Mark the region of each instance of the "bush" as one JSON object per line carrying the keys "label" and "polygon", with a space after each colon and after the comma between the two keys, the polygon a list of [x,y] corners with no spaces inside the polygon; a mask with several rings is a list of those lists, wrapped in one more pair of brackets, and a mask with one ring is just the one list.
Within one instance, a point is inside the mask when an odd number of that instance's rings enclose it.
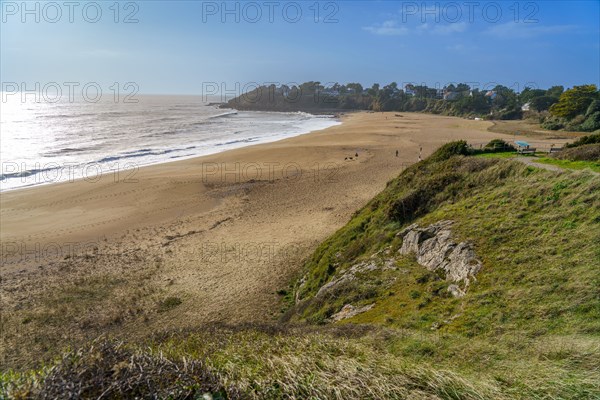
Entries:
{"label": "bush", "polygon": [[523,115],[523,112],[520,107],[516,107],[511,109],[507,109],[500,111],[497,117],[498,119],[503,120],[512,120],[521,119]]}
{"label": "bush", "polygon": [[514,146],[501,139],[494,139],[487,143],[484,148],[484,152],[495,152],[510,151],[514,151],[516,150]]}
{"label": "bush", "polygon": [[[93,343],[89,347],[68,352],[46,375],[32,381],[20,388],[14,386],[9,392],[12,398],[44,399],[59,398],[65,399],[90,398],[124,399],[129,398],[159,398],[182,399],[199,398],[205,393],[211,393],[215,399],[224,398],[226,391],[218,376],[208,369],[203,361],[195,360],[171,360],[161,356],[155,356],[145,352],[135,352],[127,348],[123,343],[106,341]],[[232,390],[228,398],[241,398],[237,391]]]}
{"label": "bush", "polygon": [[563,128],[564,128],[564,124],[560,119],[556,118],[548,118],[541,124],[542,128],[550,130],[559,130]]}
{"label": "bush", "polygon": [[437,162],[446,160],[456,155],[467,155],[471,154],[471,149],[467,142],[463,140],[448,143],[439,148],[429,159],[430,162]]}
{"label": "bush", "polygon": [[582,131],[589,132],[594,131],[600,129],[600,111],[598,111],[588,116],[590,117],[588,117],[578,128]]}
{"label": "bush", "polygon": [[578,139],[578,140],[571,144],[568,144],[564,147],[571,148],[590,144],[596,144],[600,143],[600,133],[596,133],[598,134],[595,134],[584,136]]}
{"label": "bush", "polygon": [[434,202],[434,198],[440,193],[444,191],[447,187],[461,179],[461,175],[451,172],[447,173],[441,173],[423,181],[422,185],[416,188],[392,202],[389,207],[387,214],[389,219],[396,222],[403,223],[409,222],[429,211],[430,206]]}
{"label": "bush", "polygon": [[585,116],[588,117],[595,113],[600,112],[600,100],[594,100],[590,105],[587,110]]}
{"label": "bush", "polygon": [[553,158],[565,160],[576,161],[593,161],[597,162],[600,161],[600,144],[589,144],[585,145],[569,148],[562,151],[558,153],[553,154]]}
{"label": "bush", "polygon": [[575,131],[579,131],[581,130],[580,125],[585,122],[585,116],[582,114],[576,116],[565,124],[565,128],[566,130]]}

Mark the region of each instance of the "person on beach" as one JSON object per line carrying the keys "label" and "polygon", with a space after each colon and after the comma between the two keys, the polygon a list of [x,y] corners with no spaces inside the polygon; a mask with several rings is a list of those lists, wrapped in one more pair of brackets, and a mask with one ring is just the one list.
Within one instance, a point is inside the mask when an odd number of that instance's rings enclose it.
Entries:
{"label": "person on beach", "polygon": [[395,155],[397,157],[399,156],[399,152],[397,149]]}

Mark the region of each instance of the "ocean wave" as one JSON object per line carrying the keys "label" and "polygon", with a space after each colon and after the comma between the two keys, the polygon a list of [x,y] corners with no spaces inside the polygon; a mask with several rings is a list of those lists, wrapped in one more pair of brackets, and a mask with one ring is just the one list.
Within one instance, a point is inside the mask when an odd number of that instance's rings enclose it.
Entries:
{"label": "ocean wave", "polygon": [[83,117],[94,116],[99,114],[89,113],[83,113],[81,114],[58,114],[44,115],[40,115],[36,116],[36,119],[73,119]]}
{"label": "ocean wave", "polygon": [[151,123],[157,122],[161,122],[176,121],[180,119],[181,118],[174,117],[168,116],[170,117],[164,117],[148,121]]}
{"label": "ocean wave", "polygon": [[[87,105],[85,109],[76,105],[59,109],[50,106],[37,108],[19,115],[18,119],[23,122],[10,121],[2,124],[3,141],[8,134],[10,146],[3,143],[2,154],[4,159],[24,160],[27,171],[6,172],[0,176],[3,191],[23,187],[39,179],[31,177],[37,174],[56,169],[57,164],[62,164],[63,169],[74,168],[82,172],[87,164],[106,164],[111,169],[114,162],[131,160],[140,165],[157,164],[173,160],[218,153],[225,150],[284,139],[337,124],[328,116],[320,115],[316,116],[305,112],[284,112],[240,111],[233,109],[220,109],[210,106],[184,103],[180,98],[176,102],[166,99],[161,103],[122,105],[107,104]],[[62,173],[64,179],[70,175]],[[48,140],[51,132],[52,142]]]}
{"label": "ocean wave", "polygon": [[221,114],[210,116],[206,119],[215,119],[227,117],[238,114],[238,112],[237,110],[233,110],[231,111],[225,112]]}
{"label": "ocean wave", "polygon": [[72,153],[79,153],[93,150],[95,148],[93,147],[82,147],[78,148],[70,147],[65,147],[67,148],[63,148],[40,154],[45,157],[56,157]]}
{"label": "ocean wave", "polygon": [[141,149],[133,151],[123,152],[117,155],[104,157],[98,160],[97,163],[104,163],[127,159],[144,157],[151,156],[160,156],[176,152],[195,149],[197,146],[189,146],[184,148],[178,148],[159,150],[145,149]]}
{"label": "ocean wave", "polygon": [[144,135],[142,135],[142,137],[149,138],[154,138],[166,136],[175,135],[181,132],[177,130],[167,130],[165,131],[155,132]]}
{"label": "ocean wave", "polygon": [[257,141],[261,138],[257,137],[252,137],[244,139],[229,141],[215,144],[215,146],[221,146],[234,144],[241,143],[248,143]]}

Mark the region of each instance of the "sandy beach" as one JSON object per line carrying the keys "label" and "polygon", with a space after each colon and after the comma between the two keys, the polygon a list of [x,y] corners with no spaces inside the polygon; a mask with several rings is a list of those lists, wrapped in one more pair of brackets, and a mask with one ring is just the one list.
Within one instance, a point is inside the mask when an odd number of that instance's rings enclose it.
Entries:
{"label": "sandy beach", "polygon": [[146,167],[93,181],[82,180],[6,192],[1,195],[1,238],[3,243],[2,292],[4,334],[2,343],[6,362],[27,358],[27,353],[52,353],[53,347],[102,334],[141,335],[167,328],[196,326],[205,322],[254,323],[272,320],[278,316],[282,292],[301,269],[303,261],[321,241],[345,224],[353,213],[384,188],[387,181],[418,160],[420,146],[424,158],[446,141],[464,139],[477,145],[498,137],[513,140],[512,136],[489,132],[490,122],[412,113],[358,113],[343,115],[341,125],[273,143],[252,146],[203,157]]}

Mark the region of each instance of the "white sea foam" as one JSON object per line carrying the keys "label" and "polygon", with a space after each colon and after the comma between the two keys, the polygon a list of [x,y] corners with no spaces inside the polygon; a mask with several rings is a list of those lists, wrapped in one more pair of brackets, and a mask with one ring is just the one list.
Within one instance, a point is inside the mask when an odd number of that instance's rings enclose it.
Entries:
{"label": "white sea foam", "polygon": [[0,191],[83,178],[93,179],[99,173],[108,173],[127,170],[141,166],[162,163],[209,154],[260,143],[271,142],[340,124],[332,116],[317,116],[305,113],[252,112],[221,109],[207,104],[198,97],[186,96],[139,96],[139,102],[131,104],[102,101],[98,103],[75,102],[53,103],[21,102],[20,95],[2,104],[0,154],[2,165],[0,180]]}

